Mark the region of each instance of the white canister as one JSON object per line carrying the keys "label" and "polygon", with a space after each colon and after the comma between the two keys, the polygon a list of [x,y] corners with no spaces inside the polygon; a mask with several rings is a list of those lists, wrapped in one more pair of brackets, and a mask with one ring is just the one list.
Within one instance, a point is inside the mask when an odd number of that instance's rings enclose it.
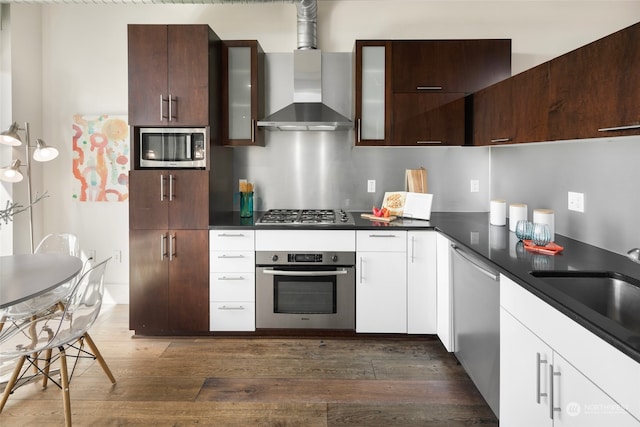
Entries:
{"label": "white canister", "polygon": [[534,209],[533,214],[533,223],[542,223],[548,225],[551,237],[551,241],[555,241],[555,226],[554,211],[549,209]]}
{"label": "white canister", "polygon": [[506,226],[506,200],[490,200],[490,224],[498,226]]}
{"label": "white canister", "polygon": [[516,225],[519,220],[528,220],[528,209],[526,204],[520,203],[513,203],[515,204],[510,204],[509,209],[509,227],[510,231],[515,232],[516,228]]}

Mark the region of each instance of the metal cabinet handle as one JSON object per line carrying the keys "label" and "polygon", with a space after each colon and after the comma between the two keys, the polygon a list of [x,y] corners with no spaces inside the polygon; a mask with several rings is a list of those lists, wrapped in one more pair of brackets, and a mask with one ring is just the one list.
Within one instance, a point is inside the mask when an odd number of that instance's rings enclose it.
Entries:
{"label": "metal cabinet handle", "polygon": [[620,131],[623,130],[627,130],[640,129],[640,124],[635,124],[633,125],[627,125],[612,127],[607,127],[598,129],[599,132]]}
{"label": "metal cabinet handle", "polygon": [[555,407],[554,396],[554,376],[559,376],[562,374],[559,372],[555,372],[552,363],[549,367],[549,381],[550,385],[549,402],[549,414],[551,419],[554,420],[554,412],[561,412],[561,407]]}
{"label": "metal cabinet handle", "polygon": [[255,143],[255,133],[256,121],[255,119],[251,119],[251,142],[254,143]]}
{"label": "metal cabinet handle", "polygon": [[507,137],[503,138],[499,138],[491,139],[490,141],[491,143],[495,143],[508,142],[513,140],[513,138],[511,137]]}
{"label": "metal cabinet handle", "polygon": [[175,250],[176,236],[174,233],[173,235],[169,234],[169,261],[170,261],[174,260],[172,259],[177,256]]}
{"label": "metal cabinet handle", "polygon": [[542,360],[540,353],[536,353],[536,400],[539,405],[541,402],[541,397],[546,397],[548,393],[541,393],[541,364],[547,364],[547,359]]}
{"label": "metal cabinet handle", "polygon": [[164,110],[163,106],[165,101],[164,95],[160,94],[160,119],[161,123],[165,118],[167,118],[169,117],[164,115]]}
{"label": "metal cabinet handle", "polygon": [[228,276],[222,276],[217,279],[220,281],[241,281],[245,279],[243,276],[230,277]]}
{"label": "metal cabinet handle", "polygon": [[380,234],[370,234],[369,237],[374,238],[390,238],[397,237],[396,235],[390,234],[378,235]]}
{"label": "metal cabinet handle", "polygon": [[222,233],[218,234],[218,237],[242,237],[246,236],[242,233]]}
{"label": "metal cabinet handle", "polygon": [[228,306],[224,305],[220,307],[218,307],[218,310],[245,310],[245,307],[243,306],[239,306],[233,307],[235,306]]}
{"label": "metal cabinet handle", "polygon": [[423,141],[416,141],[417,144],[440,144],[444,143],[442,141],[434,140],[425,140]]}
{"label": "metal cabinet handle", "polygon": [[441,86],[417,86],[416,89],[420,91],[424,90],[429,91],[441,90],[444,88]]}
{"label": "metal cabinet handle", "polygon": [[414,263],[415,259],[415,236],[412,236],[411,239],[411,263]]}
{"label": "metal cabinet handle", "polygon": [[363,282],[363,257],[360,257],[360,272],[359,283],[362,284]]}
{"label": "metal cabinet handle", "polygon": [[176,111],[177,109],[177,97],[175,97],[171,94],[169,94],[168,103],[168,108],[169,112],[168,119],[170,123],[173,119],[176,119],[176,116],[174,115],[172,105],[173,107],[173,103],[176,103]]}
{"label": "metal cabinet handle", "polygon": [[160,237],[160,259],[162,262],[167,255],[166,246],[166,241],[167,237],[166,234],[162,234]]}
{"label": "metal cabinet handle", "polygon": [[174,180],[175,178],[173,174],[169,174],[169,201],[173,201],[175,197],[174,194],[174,184],[173,186]]}
{"label": "metal cabinet handle", "polygon": [[361,142],[361,120],[360,117],[357,121],[357,142]]}
{"label": "metal cabinet handle", "polygon": [[229,255],[223,254],[218,256],[219,259],[238,259],[245,258],[245,256],[243,255]]}
{"label": "metal cabinet handle", "polygon": [[165,176],[161,174],[160,177],[160,201],[164,201],[165,196],[165,192],[164,187]]}

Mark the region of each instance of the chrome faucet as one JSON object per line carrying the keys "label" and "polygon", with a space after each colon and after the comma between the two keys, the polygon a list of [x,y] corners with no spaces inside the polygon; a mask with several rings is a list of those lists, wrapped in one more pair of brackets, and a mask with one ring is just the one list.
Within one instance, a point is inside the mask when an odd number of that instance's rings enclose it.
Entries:
{"label": "chrome faucet", "polygon": [[640,248],[634,248],[630,250],[627,253],[628,258],[637,263],[640,263]]}

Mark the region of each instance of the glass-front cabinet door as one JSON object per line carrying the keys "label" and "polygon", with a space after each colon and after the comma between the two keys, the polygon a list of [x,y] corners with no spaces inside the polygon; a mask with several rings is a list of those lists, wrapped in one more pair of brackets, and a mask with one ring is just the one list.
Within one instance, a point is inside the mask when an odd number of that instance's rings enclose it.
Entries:
{"label": "glass-front cabinet door", "polygon": [[254,40],[243,40],[241,41],[224,41],[222,58],[223,80],[223,87],[222,91],[223,99],[223,145],[264,145],[264,131],[257,128],[257,122],[264,114],[264,53],[258,42]]}
{"label": "glass-front cabinet door", "polygon": [[391,43],[387,41],[376,41],[358,40],[355,47],[356,59],[356,71],[355,75],[356,83],[356,127],[355,138],[356,145],[389,145],[391,129],[391,110],[390,106],[391,92]]}

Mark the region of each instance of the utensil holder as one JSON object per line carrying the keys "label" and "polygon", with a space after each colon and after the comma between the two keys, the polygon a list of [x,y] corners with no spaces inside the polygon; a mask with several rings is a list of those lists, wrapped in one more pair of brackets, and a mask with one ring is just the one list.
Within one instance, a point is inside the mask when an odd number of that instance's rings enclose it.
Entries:
{"label": "utensil holder", "polygon": [[253,217],[253,198],[254,192],[240,192],[240,218],[246,218]]}

